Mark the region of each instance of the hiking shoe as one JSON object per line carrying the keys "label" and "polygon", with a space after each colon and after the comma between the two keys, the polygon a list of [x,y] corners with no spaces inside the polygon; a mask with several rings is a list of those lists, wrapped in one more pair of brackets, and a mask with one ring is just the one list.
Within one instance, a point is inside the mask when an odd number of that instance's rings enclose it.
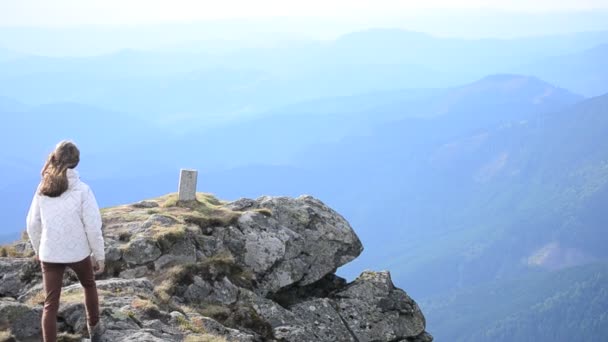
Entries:
{"label": "hiking shoe", "polygon": [[88,323],[87,326],[91,342],[101,342],[101,338],[103,334],[105,331],[105,327],[101,321],[101,320],[94,326],[90,326]]}

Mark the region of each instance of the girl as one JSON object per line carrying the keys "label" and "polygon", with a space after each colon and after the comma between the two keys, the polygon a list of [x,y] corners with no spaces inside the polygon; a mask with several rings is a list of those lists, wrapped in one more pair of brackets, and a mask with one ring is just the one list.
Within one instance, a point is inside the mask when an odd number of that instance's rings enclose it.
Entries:
{"label": "girl", "polygon": [[48,342],[55,342],[57,338],[56,326],[63,276],[66,267],[70,267],[76,274],[84,289],[88,331],[92,342],[100,341],[103,328],[99,320],[98,296],[95,281],[95,274],[103,273],[105,260],[104,243],[101,228],[102,224],[100,213],[96,200],[89,186],[80,180],[77,171],[73,169],[78,165],[80,153],[75,144],[69,141],[61,141],[49,156],[42,170],[42,180],[34,196],[27,218],[27,231],[36,254],[36,259],[41,262],[44,288],[46,294],[42,319],[43,341]]}

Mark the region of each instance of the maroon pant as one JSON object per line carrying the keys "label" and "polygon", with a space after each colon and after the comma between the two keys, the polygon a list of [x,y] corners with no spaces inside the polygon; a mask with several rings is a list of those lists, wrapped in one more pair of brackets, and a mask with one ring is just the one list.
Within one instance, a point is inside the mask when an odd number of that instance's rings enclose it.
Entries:
{"label": "maroon pant", "polygon": [[56,342],[57,338],[57,331],[56,327],[57,321],[57,313],[59,308],[61,291],[64,272],[66,267],[70,267],[76,274],[80,282],[84,289],[85,303],[88,321],[89,325],[96,325],[99,319],[99,311],[98,296],[92,262],[90,256],[81,261],[73,263],[57,263],[41,262],[42,273],[43,275],[44,289],[46,294],[42,318],[43,342]]}

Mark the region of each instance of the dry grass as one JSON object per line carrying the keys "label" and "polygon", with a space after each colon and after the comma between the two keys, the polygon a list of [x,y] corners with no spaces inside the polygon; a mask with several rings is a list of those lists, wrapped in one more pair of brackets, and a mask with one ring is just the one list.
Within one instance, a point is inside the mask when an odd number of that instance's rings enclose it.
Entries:
{"label": "dry grass", "polygon": [[237,222],[241,214],[242,213],[238,212],[227,210],[218,209],[212,211],[205,216],[199,215],[188,215],[183,218],[185,222],[197,225],[201,230],[204,234],[208,228],[215,227],[224,227],[228,226],[233,225]]}
{"label": "dry grass", "polygon": [[177,317],[177,319],[178,325],[182,331],[190,331],[199,334],[205,333],[204,325],[203,324],[202,320],[196,319],[189,320],[181,316]]}
{"label": "dry grass", "polygon": [[205,303],[197,304],[196,312],[206,317],[209,317],[221,322],[229,318],[231,314],[230,308],[221,305]]}
{"label": "dry grass", "polygon": [[12,335],[13,334],[9,331],[0,331],[0,342],[16,341]]}
{"label": "dry grass", "polygon": [[155,292],[158,298],[165,304],[169,303],[172,296],[175,295],[175,290],[181,285],[188,285],[193,283],[196,275],[208,281],[215,281],[227,277],[233,283],[238,286],[251,289],[253,286],[253,275],[236,264],[234,257],[227,252],[223,252],[197,263],[186,264],[173,267],[163,274],[160,280],[160,285],[155,288]]}
{"label": "dry grass", "polygon": [[186,227],[182,225],[177,225],[169,227],[153,227],[152,230],[154,232],[153,238],[159,245],[162,251],[166,251],[172,247],[176,242],[185,238],[186,234]]}
{"label": "dry grass", "polygon": [[199,334],[195,335],[189,335],[185,337],[184,342],[227,342],[229,341],[225,338],[221,336],[217,336],[208,334]]}
{"label": "dry grass", "polygon": [[30,257],[33,256],[29,253],[22,253],[18,251],[17,251],[15,247],[11,245],[7,245],[5,246],[1,246],[0,249],[0,257],[22,258],[26,257]]}
{"label": "dry grass", "polygon": [[158,199],[160,206],[165,208],[174,207],[188,208],[189,209],[199,211],[204,211],[208,209],[221,206],[227,202],[221,201],[211,194],[207,193],[196,193],[196,201],[192,201],[182,202],[178,201],[178,197],[177,193],[172,193],[167,195],[163,196]]}
{"label": "dry grass", "polygon": [[159,307],[149,299],[136,298],[132,301],[131,306],[134,309],[140,312],[149,317],[154,318],[159,318],[161,315]]}
{"label": "dry grass", "polygon": [[[84,291],[80,288],[81,289],[70,291],[71,292],[62,291],[60,298],[61,303],[65,304],[70,303],[84,303]],[[45,300],[45,294],[44,290],[40,290],[33,296],[26,300],[26,304],[30,306],[43,305]],[[112,296],[112,293],[106,290],[98,289],[99,300],[101,303],[106,296]]]}
{"label": "dry grass", "polygon": [[158,310],[158,306],[148,299],[137,298],[132,301],[131,306],[136,309],[144,311],[149,310]]}
{"label": "dry grass", "polygon": [[65,332],[57,335],[57,342],[78,342],[82,341],[82,336],[80,335],[65,333]]}
{"label": "dry grass", "polygon": [[254,212],[257,212],[267,217],[271,217],[272,215],[272,211],[270,209],[266,208],[260,208],[256,209],[253,209]]}

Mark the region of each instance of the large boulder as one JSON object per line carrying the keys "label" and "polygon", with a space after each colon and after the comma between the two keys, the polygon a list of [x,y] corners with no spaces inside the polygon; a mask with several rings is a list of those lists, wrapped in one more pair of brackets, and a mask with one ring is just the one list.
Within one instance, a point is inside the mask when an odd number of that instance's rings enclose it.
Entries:
{"label": "large boulder", "polygon": [[0,258],[0,297],[12,297],[16,298],[24,293],[33,286],[34,286],[40,282],[42,277],[39,263],[34,261],[33,258]]}
{"label": "large boulder", "polygon": [[30,306],[18,302],[13,299],[5,298],[0,298],[0,328],[8,328],[17,340],[29,340],[39,338],[41,334],[41,328],[39,323],[41,319],[42,311],[42,307],[28,307]]}
{"label": "large boulder", "polygon": [[162,255],[161,250],[158,245],[149,239],[145,238],[139,238],[132,241],[128,244],[124,250],[123,255],[123,259],[128,263],[134,265],[142,265],[156,260]]}
{"label": "large boulder", "polygon": [[301,288],[291,288],[277,299],[283,306],[271,300],[243,291],[241,295],[241,305],[253,307],[259,317],[270,325],[276,338],[291,342],[307,341],[330,342],[338,340],[363,342],[370,341],[382,342],[397,341],[432,341],[432,337],[425,332],[425,319],[416,303],[403,291],[394,287],[389,272],[377,272],[365,271],[351,284],[345,284],[332,277],[327,277],[317,283]]}
{"label": "large boulder", "polygon": [[[424,317],[415,302],[403,291],[394,286],[388,272],[365,272],[352,283],[334,275],[336,269],[357,257],[364,250],[355,232],[341,215],[310,195],[296,198],[263,196],[256,199],[242,199],[225,203],[205,194],[199,194],[199,200],[180,203],[171,195],[133,205],[110,208],[103,211],[104,233],[106,245],[106,272],[97,279],[101,316],[107,328],[103,341],[181,341],[188,337],[192,340],[259,342],[264,341],[303,342],[366,341],[406,341],[431,342],[433,337],[426,333]],[[9,329],[17,340],[39,339],[39,322],[44,295],[39,264],[30,258],[0,258],[0,331]],[[77,338],[86,334],[86,316],[83,289],[72,272],[65,272],[57,327],[64,334],[72,334]]]}
{"label": "large boulder", "polygon": [[[256,274],[261,293],[275,292],[282,288],[296,284],[301,286],[313,283],[360,255],[363,247],[355,232],[343,217],[320,201],[310,196],[301,196],[297,198],[264,196],[255,200],[241,199],[227,205],[231,210],[247,211],[238,219],[238,231],[227,231],[225,240],[238,239],[244,243],[228,243],[227,246],[240,246],[240,250],[234,251],[237,259]],[[258,210],[268,210],[272,215],[265,215]]]}

